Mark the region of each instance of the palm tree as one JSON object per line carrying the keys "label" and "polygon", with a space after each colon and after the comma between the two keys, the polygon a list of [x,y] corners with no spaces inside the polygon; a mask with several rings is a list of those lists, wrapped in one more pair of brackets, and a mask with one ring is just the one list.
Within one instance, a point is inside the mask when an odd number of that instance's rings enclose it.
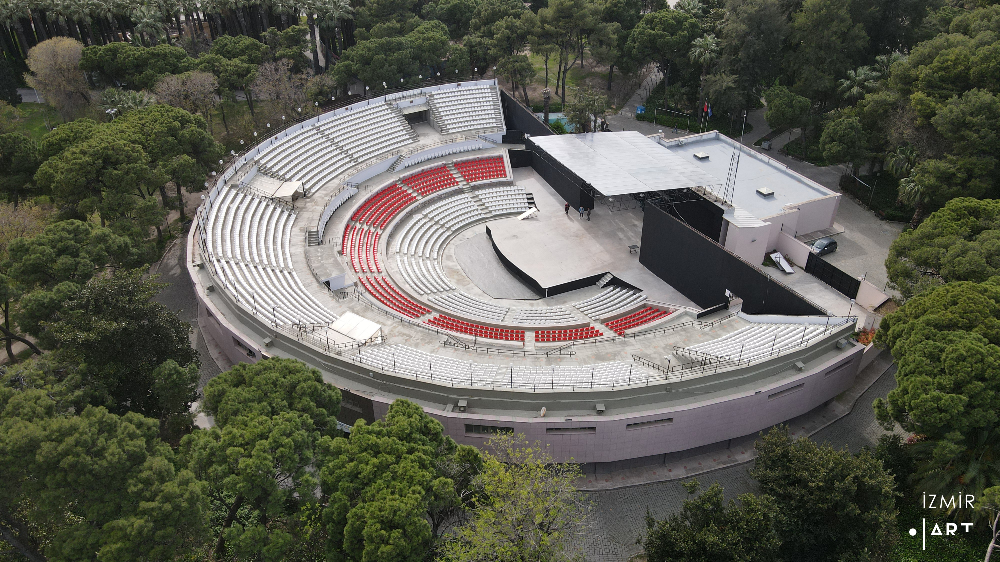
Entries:
{"label": "palm tree", "polygon": [[924,183],[916,181],[913,177],[908,177],[901,180],[898,187],[898,200],[902,203],[913,207],[915,210],[910,222],[911,228],[916,228],[922,220],[925,206],[930,203],[931,195],[930,191]]}
{"label": "palm tree", "polygon": [[139,91],[125,90],[117,88],[107,88],[101,94],[101,106],[112,119],[132,110],[147,107],[155,103],[155,98],[145,91]]}
{"label": "palm tree", "polygon": [[[914,476],[917,489],[933,492],[945,497],[962,493],[972,493],[977,498],[981,497],[983,490],[1000,483],[1000,432],[996,429],[979,429],[972,433],[965,442],[955,443],[943,443],[936,441],[922,441],[914,444],[914,453],[921,461]],[[963,515],[974,517],[979,514],[965,508]]]}
{"label": "palm tree", "polygon": [[30,17],[30,12],[28,8],[25,4],[14,1],[9,1],[0,3],[0,21],[5,27],[9,28],[13,27],[20,47],[20,60],[26,60],[28,51],[35,45],[29,41],[22,26],[21,19]]}
{"label": "palm tree", "polygon": [[692,46],[689,54],[689,58],[693,63],[698,64],[702,67],[702,71],[700,79],[698,101],[699,125],[704,118],[703,111],[703,104],[704,100],[703,95],[705,80],[708,73],[709,66],[718,59],[720,49],[718,40],[714,34],[708,34],[692,41]]}
{"label": "palm tree", "polygon": [[907,177],[916,165],[918,160],[918,155],[915,149],[908,145],[897,148],[897,150],[889,155],[886,162],[889,172],[898,179],[902,179]]}
{"label": "palm tree", "polygon": [[341,33],[342,21],[353,18],[352,8],[347,0],[313,0],[313,5],[316,11],[321,40],[324,46],[325,70],[329,68],[331,56],[329,51],[332,50],[335,55],[339,57],[343,48]]}
{"label": "palm tree", "polygon": [[315,15],[316,11],[316,3],[311,0],[301,0],[300,9],[306,13],[306,17],[309,34],[309,43],[312,60],[312,69],[314,74],[319,73],[319,60],[317,44],[318,38]]}
{"label": "palm tree", "polygon": [[293,0],[272,0],[271,5],[275,13],[279,14],[281,21],[281,29],[286,29],[290,26],[288,19],[290,15],[294,20],[290,25],[294,25],[298,23],[299,7]]}
{"label": "palm tree", "polygon": [[889,76],[891,67],[894,63],[906,59],[907,56],[897,51],[891,52],[893,53],[880,55],[876,57],[876,63],[874,66],[874,70],[879,74],[879,79],[884,80]]}
{"label": "palm tree", "polygon": [[847,70],[847,78],[839,80],[839,91],[845,98],[853,102],[856,102],[869,92],[874,91],[878,85],[880,76],[879,73],[869,66],[863,66],[855,70]]}
{"label": "palm tree", "polygon": [[145,46],[155,46],[158,42],[159,38],[165,33],[165,27],[162,20],[162,14],[154,7],[147,5],[142,5],[132,12],[131,18],[135,24],[134,28],[136,33],[145,39],[140,42]]}

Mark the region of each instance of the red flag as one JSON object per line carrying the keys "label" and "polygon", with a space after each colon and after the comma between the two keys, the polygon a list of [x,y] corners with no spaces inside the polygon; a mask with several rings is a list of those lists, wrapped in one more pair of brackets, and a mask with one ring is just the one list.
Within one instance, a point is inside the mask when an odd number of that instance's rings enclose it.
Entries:
{"label": "red flag", "polygon": [[708,111],[709,107],[707,101],[706,101],[704,105],[704,107],[703,111],[706,112]]}

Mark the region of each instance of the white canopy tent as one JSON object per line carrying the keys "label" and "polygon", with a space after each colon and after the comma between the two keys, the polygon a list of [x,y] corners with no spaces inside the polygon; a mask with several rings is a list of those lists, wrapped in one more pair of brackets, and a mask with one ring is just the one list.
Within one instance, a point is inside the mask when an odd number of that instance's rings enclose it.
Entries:
{"label": "white canopy tent", "polygon": [[365,318],[359,316],[351,312],[344,312],[329,328],[357,342],[363,342],[379,338],[382,334],[380,325]]}
{"label": "white canopy tent", "polygon": [[277,199],[282,199],[288,201],[293,201],[303,195],[302,181],[284,181],[269,177],[263,173],[257,173],[250,181],[250,186],[265,195]]}

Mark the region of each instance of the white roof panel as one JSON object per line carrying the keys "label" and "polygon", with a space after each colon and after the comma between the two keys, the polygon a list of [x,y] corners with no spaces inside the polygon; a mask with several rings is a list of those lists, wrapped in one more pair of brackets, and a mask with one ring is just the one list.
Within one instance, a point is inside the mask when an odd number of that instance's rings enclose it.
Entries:
{"label": "white roof panel", "polygon": [[532,141],[605,196],[697,187],[721,186],[722,181],[656,142],[635,131],[624,131],[531,137]]}
{"label": "white roof panel", "polygon": [[[735,186],[724,194],[724,189],[711,189],[713,193],[721,197],[727,196],[732,204],[760,219],[767,219],[805,202],[839,195],[814,181],[795,172],[785,165],[747,147],[743,147],[735,180]],[[737,142],[716,132],[711,132],[665,141],[662,146],[676,156],[690,162],[704,172],[725,178],[729,172],[729,163],[734,151],[738,146]],[[765,197],[756,192],[760,187],[774,191],[774,195]],[[693,155],[698,152],[708,153],[710,158],[698,159]]]}

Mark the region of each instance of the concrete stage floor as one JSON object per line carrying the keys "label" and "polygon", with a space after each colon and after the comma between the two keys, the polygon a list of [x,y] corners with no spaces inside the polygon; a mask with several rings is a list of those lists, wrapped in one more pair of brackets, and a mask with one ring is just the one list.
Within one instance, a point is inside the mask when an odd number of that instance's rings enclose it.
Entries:
{"label": "concrete stage floor", "polygon": [[651,300],[697,308],[695,304],[672,287],[657,277],[639,263],[639,253],[629,253],[628,246],[640,244],[643,213],[638,208],[611,212],[608,207],[598,202],[589,220],[579,218],[579,212],[571,209],[568,217],[564,212],[565,201],[531,168],[518,168],[513,170],[514,182],[533,194],[539,211],[534,217],[521,221],[512,218],[488,222],[498,247],[508,259],[544,287],[550,287],[597,274],[609,272],[624,281],[642,289]]}

